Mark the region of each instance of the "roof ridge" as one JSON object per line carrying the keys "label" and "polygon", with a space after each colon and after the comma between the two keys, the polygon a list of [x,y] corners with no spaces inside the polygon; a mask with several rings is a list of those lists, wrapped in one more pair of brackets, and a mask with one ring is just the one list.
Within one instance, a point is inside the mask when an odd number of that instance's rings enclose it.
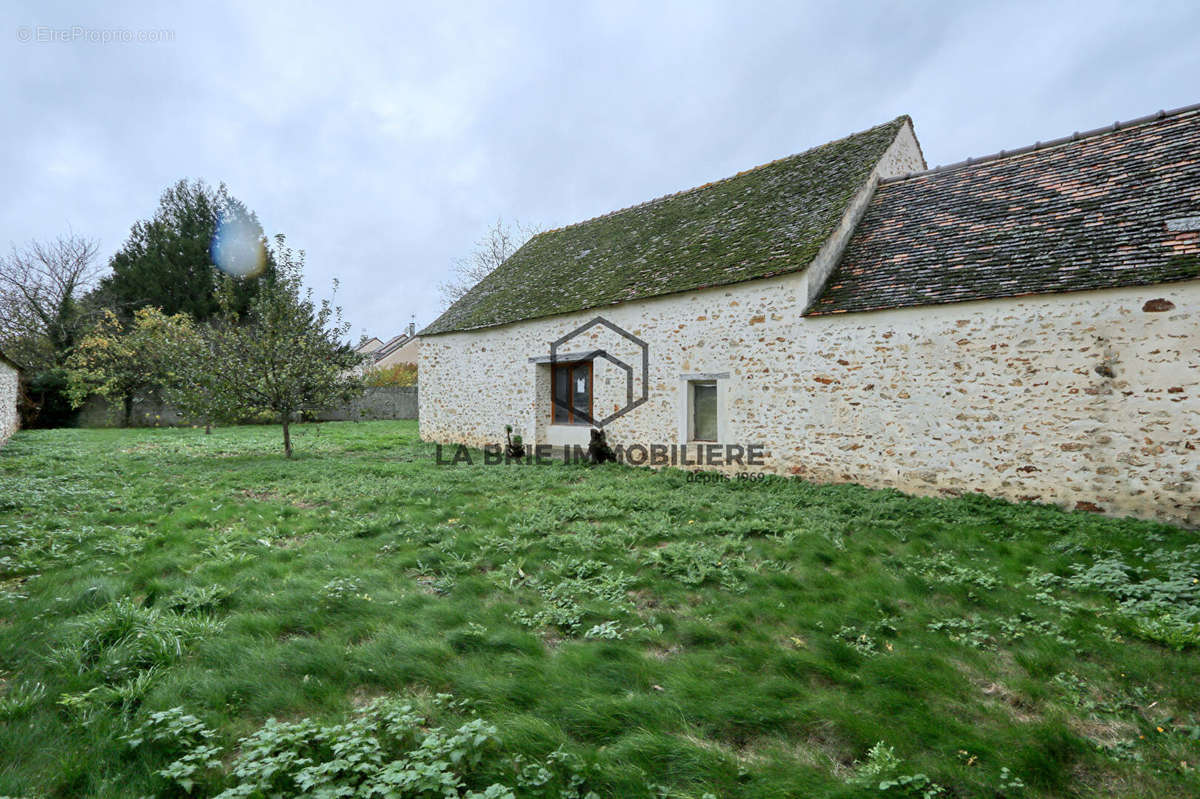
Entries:
{"label": "roof ridge", "polygon": [[566,312],[771,276],[802,269],[820,254],[822,245],[837,228],[851,200],[868,184],[873,185],[878,164],[912,120],[906,116],[900,117],[723,178],[580,221],[532,238],[423,330],[423,335],[494,326]]}
{"label": "roof ridge", "polygon": [[407,332],[398,335],[390,339],[379,348],[371,353],[378,360],[383,358],[393,353],[405,345],[416,336],[410,336]]}
{"label": "roof ridge", "polygon": [[1116,121],[1112,124],[1046,141],[1038,141],[1033,144],[1011,150],[1004,149],[984,156],[972,157],[945,165],[938,165],[929,169],[881,179],[878,184],[885,185],[902,181],[912,178],[952,171],[963,168],[1020,156],[1129,129],[1154,122],[1177,117],[1200,111],[1200,102],[1170,110],[1160,110],[1152,114],[1125,121]]}
{"label": "roof ridge", "polygon": [[907,114],[903,114],[893,119],[808,148],[799,152],[783,156],[740,171],[728,176],[666,194],[638,203],[620,208],[558,227],[542,231],[528,240],[533,241],[545,235],[562,231],[629,211],[650,206],[669,199],[712,187],[791,159],[801,157],[813,152],[871,132],[884,127],[903,121],[913,124],[911,117]]}

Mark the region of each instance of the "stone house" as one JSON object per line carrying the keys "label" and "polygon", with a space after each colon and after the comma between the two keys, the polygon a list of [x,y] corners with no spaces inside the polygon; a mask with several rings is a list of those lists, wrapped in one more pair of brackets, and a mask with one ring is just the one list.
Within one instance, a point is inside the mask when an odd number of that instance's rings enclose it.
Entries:
{"label": "stone house", "polygon": [[[675,455],[724,444],[725,471],[761,470],[936,495],[978,491],[1005,498],[1200,524],[1200,105],[930,170],[907,117],[713,183],[538,235],[422,332],[419,425],[424,439],[478,446],[501,441],[509,423],[532,445],[586,445],[590,427],[599,422],[631,462],[663,465],[663,444]],[[732,446],[761,446],[761,462],[732,461]]]}
{"label": "stone house", "polygon": [[0,447],[4,444],[18,428],[19,424],[18,406],[19,386],[19,367],[0,350]]}

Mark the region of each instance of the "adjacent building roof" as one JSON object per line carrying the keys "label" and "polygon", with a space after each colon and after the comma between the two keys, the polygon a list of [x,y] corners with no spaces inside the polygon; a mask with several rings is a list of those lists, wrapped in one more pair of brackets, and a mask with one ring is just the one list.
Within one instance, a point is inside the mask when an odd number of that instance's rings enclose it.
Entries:
{"label": "adjacent building roof", "polygon": [[837,266],[808,314],[830,314],[1016,296],[1152,284],[1200,277],[1200,106],[1192,106],[1056,141],[881,183]]}
{"label": "adjacent building roof", "polygon": [[537,235],[426,328],[423,335],[480,328],[634,300],[773,276],[806,268],[840,222],[849,204],[909,118],[901,117],[861,133],[701,186],[570,226]]}
{"label": "adjacent building roof", "polygon": [[382,347],[384,343],[376,337],[372,337],[372,338],[365,340],[356,347],[355,352],[365,354],[373,353],[381,347]]}
{"label": "adjacent building roof", "polygon": [[407,332],[394,337],[380,347],[374,350],[373,354],[375,361],[379,361],[386,357],[409,342],[414,336]]}
{"label": "adjacent building roof", "polygon": [[21,366],[7,356],[1,349],[0,352],[0,362],[3,362],[7,364],[17,371],[21,371]]}

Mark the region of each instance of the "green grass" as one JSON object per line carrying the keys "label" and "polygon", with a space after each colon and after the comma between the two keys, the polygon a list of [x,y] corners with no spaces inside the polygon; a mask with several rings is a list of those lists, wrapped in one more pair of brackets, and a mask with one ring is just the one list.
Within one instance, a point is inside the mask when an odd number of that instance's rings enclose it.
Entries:
{"label": "green grass", "polygon": [[[411,422],[299,426],[293,462],[281,457],[278,429],[22,431],[0,453],[0,795],[36,797],[210,795],[240,784],[244,795],[266,795],[298,776],[330,787],[392,781],[373,796],[443,796],[503,783],[522,796],[792,797],[886,795],[973,796],[1196,796],[1200,761],[1200,535],[1167,526],[970,497],[939,500],[781,479],[696,484],[681,472],[581,466],[438,466]],[[448,775],[462,783],[439,793],[419,782]]]}

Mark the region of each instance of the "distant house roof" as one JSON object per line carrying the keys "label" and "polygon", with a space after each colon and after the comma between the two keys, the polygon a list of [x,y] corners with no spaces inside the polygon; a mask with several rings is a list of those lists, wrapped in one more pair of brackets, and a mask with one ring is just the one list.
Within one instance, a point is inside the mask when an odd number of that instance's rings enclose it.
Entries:
{"label": "distant house roof", "polygon": [[800,270],[808,266],[842,219],[847,207],[909,118],[901,117],[871,129],[721,180],[573,225],[537,235],[421,332],[425,335],[480,328],[651,297],[762,278]]}
{"label": "distant house roof", "polygon": [[818,315],[1025,295],[1153,284],[1200,277],[1200,106],[1193,106],[1041,145],[899,179],[882,181],[833,274],[808,312]]}
{"label": "distant house roof", "polygon": [[373,352],[374,359],[377,361],[381,360],[410,341],[415,336],[405,333],[394,337]]}
{"label": "distant house roof", "polygon": [[375,352],[379,347],[383,346],[383,342],[375,336],[362,342],[355,348],[355,352],[365,354],[369,354]]}

